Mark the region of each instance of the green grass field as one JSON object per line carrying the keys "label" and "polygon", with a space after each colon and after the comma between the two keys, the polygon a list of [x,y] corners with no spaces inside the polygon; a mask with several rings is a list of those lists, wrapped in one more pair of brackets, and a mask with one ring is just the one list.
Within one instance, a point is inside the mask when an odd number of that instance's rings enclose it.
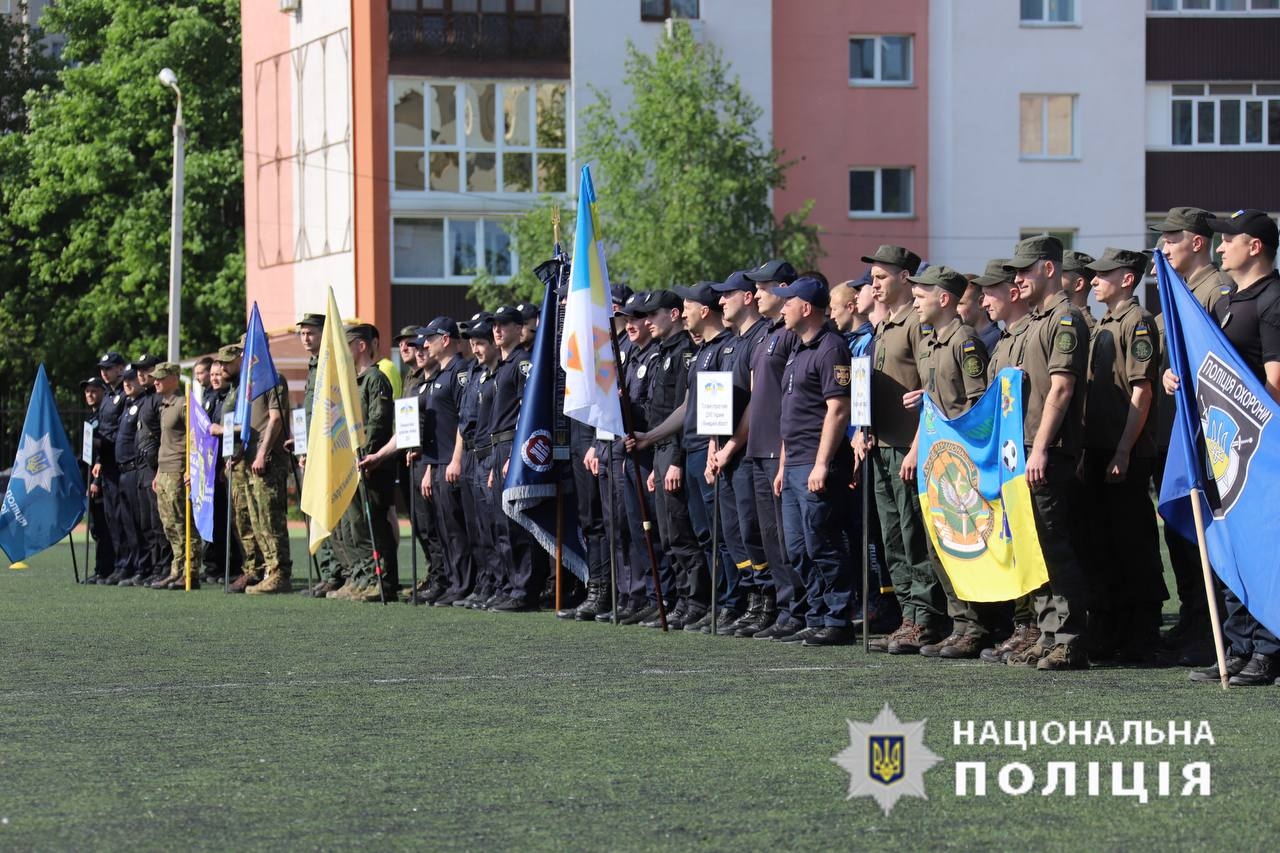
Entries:
{"label": "green grass field", "polygon": [[[1110,669],[1052,674],[982,664],[867,655],[859,648],[807,649],[791,645],[561,622],[549,614],[503,614],[309,600],[295,595],[252,599],[207,587],[194,593],[74,586],[65,544],[32,560],[30,570],[0,573],[0,849],[733,849],[956,849],[1105,850],[1222,848],[1274,851],[1280,827],[1280,687],[1231,690],[1191,685],[1181,669]],[[929,800],[902,799],[888,818],[867,798],[845,801],[849,776],[829,759],[849,744],[845,718],[869,722],[887,701],[904,721],[928,718],[924,742],[944,760],[924,776]],[[1214,747],[952,747],[953,720],[1041,720],[1113,720],[1183,720],[1209,720],[1217,740]],[[1212,796],[1133,799],[1084,796],[1083,763],[1089,761],[1212,762]],[[1039,797],[1044,766],[1051,760],[1082,761],[1079,795]],[[955,797],[953,767],[957,760],[987,760],[993,766],[986,799]],[[1037,767],[1037,789],[1023,798],[998,794],[994,767],[1014,760]],[[295,563],[304,566],[302,540],[295,540]]]}

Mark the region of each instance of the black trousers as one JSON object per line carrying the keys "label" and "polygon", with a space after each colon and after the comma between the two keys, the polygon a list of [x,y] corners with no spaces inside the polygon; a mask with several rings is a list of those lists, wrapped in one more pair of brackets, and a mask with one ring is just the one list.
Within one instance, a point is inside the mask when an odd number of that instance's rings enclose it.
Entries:
{"label": "black trousers", "polygon": [[412,504],[416,536],[425,556],[428,585],[434,589],[445,590],[450,586],[444,544],[439,527],[438,518],[433,499],[429,500],[421,495],[421,483],[428,465],[420,458],[414,462],[408,475],[409,488],[415,490]]}
{"label": "black trousers", "polygon": [[498,588],[504,595],[532,604],[537,604],[546,584],[549,565],[545,559],[535,559],[534,550],[540,548],[526,530],[503,511],[502,496],[505,478],[503,468],[511,454],[512,442],[506,441],[494,445],[492,486],[490,490],[496,551],[500,562],[506,570]]}
{"label": "black trousers", "polygon": [[[445,566],[445,576],[448,582],[448,593],[463,596],[469,594],[475,582],[475,564],[472,550],[469,546],[461,482],[449,483],[446,478],[447,462],[434,466],[432,488],[437,528],[441,541]],[[419,494],[416,499],[423,500]]]}
{"label": "black trousers", "polygon": [[656,516],[664,550],[673,565],[675,595],[679,600],[690,601],[706,607],[710,604],[709,571],[705,553],[700,545],[689,514],[686,496],[690,487],[688,481],[689,471],[683,470],[684,484],[680,492],[668,493],[663,485],[665,476],[675,459],[678,449],[672,441],[658,445],[655,449],[654,467]]}
{"label": "black trousers", "polygon": [[605,529],[604,512],[598,479],[585,466],[584,457],[594,444],[594,431],[574,421],[570,433],[570,461],[579,525],[586,540],[588,579],[597,583],[607,581],[609,576],[608,542]]}

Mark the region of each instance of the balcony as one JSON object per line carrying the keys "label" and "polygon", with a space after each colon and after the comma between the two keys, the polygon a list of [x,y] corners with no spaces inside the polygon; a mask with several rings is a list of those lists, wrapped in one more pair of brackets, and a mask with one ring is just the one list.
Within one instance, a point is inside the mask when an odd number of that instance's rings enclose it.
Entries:
{"label": "balcony", "polygon": [[389,15],[391,73],[419,73],[473,75],[495,75],[568,76],[570,59],[570,33],[567,3],[550,0],[490,0],[479,5],[465,0],[452,0],[415,3],[411,0],[392,0]]}

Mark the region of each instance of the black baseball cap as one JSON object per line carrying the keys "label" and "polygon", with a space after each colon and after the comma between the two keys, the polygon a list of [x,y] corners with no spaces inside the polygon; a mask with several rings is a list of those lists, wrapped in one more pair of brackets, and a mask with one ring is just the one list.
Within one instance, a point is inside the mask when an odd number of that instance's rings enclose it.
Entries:
{"label": "black baseball cap", "polygon": [[784,299],[799,298],[810,303],[816,307],[825,308],[830,304],[829,290],[826,284],[814,276],[804,276],[796,279],[791,284],[774,289],[774,295]]}
{"label": "black baseball cap", "polygon": [[491,319],[492,324],[524,324],[524,315],[518,307],[504,305],[496,309],[493,313]]}
{"label": "black baseball cap", "polygon": [[719,293],[727,293],[739,291],[754,293],[756,282],[749,277],[747,271],[734,271],[723,283],[712,283],[712,289]]}
{"label": "black baseball cap", "polygon": [[516,309],[520,312],[524,322],[528,322],[540,318],[540,307],[537,303],[529,302],[522,302],[515,305]]}
{"label": "black baseball cap", "polygon": [[83,389],[87,387],[94,387],[104,391],[106,387],[105,381],[98,377],[91,377],[80,381],[79,386]]}
{"label": "black baseball cap", "polygon": [[158,356],[152,355],[144,355],[133,362],[132,366],[139,370],[151,370],[161,363],[162,359]]}
{"label": "black baseball cap", "polygon": [[785,260],[773,259],[744,274],[751,280],[758,283],[774,281],[785,283],[793,282],[798,276],[795,267]]}
{"label": "black baseball cap", "polygon": [[1229,235],[1246,234],[1259,240],[1274,253],[1280,240],[1280,233],[1278,233],[1276,221],[1263,211],[1255,209],[1242,209],[1225,218],[1211,217],[1208,224],[1212,231]]}
{"label": "black baseball cap", "polygon": [[643,316],[644,312],[640,308],[648,294],[642,293],[636,293],[620,304],[616,314],[622,316],[635,318]]}
{"label": "black baseball cap", "polygon": [[620,306],[626,303],[634,294],[633,289],[625,283],[617,282],[611,284],[610,290],[612,303]]}
{"label": "black baseball cap", "polygon": [[681,299],[698,303],[717,311],[721,310],[720,301],[720,294],[714,289],[716,282],[702,281],[689,286],[676,286],[673,290]]}
{"label": "black baseball cap", "polygon": [[429,324],[420,330],[420,339],[423,339],[439,335],[448,335],[455,339],[459,337],[459,328],[457,323],[449,317],[443,316],[439,316],[431,320]]}
{"label": "black baseball cap", "polygon": [[461,337],[465,339],[472,339],[492,341],[493,330],[492,323],[487,314],[484,319],[475,320],[468,323],[465,330],[461,332]]}
{"label": "black baseball cap", "polygon": [[114,366],[123,366],[127,363],[125,359],[119,352],[109,351],[101,356],[97,363],[98,367],[102,368]]}

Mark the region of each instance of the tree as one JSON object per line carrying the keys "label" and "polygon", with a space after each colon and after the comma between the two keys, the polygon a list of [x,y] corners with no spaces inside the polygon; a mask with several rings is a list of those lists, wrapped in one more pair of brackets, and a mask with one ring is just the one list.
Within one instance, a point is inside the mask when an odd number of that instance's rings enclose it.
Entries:
{"label": "tree", "polygon": [[15,17],[0,15],[0,126],[0,134],[20,132],[26,128],[26,108],[25,103],[28,93],[37,93],[56,84],[56,72],[61,64],[50,53],[43,42],[43,34],[39,28],[27,26]]}
{"label": "tree", "polygon": [[598,100],[586,109],[585,139],[578,160],[591,165],[598,192],[602,236],[611,244],[609,259],[611,276],[626,280],[638,290],[716,278],[774,257],[785,257],[801,268],[812,267],[820,253],[816,226],[805,223],[812,204],[776,218],[770,206],[770,191],[784,186],[786,167],[781,152],[761,141],[753,127],[763,112],[741,88],[714,47],[697,43],[685,22],[648,57],[629,44],[625,80],[632,93],[632,105],[619,117],[608,94],[596,92]]}
{"label": "tree", "polygon": [[244,329],[244,255],[239,0],[191,0],[160,4],[147,0],[65,0],[47,9],[43,21],[48,30],[65,36],[64,56],[72,65],[58,73],[60,89],[42,97],[28,94],[28,131],[0,136],[0,236],[9,250],[0,262],[4,285],[0,300],[0,387],[26,388],[37,361],[43,361],[65,400],[75,393],[75,381],[91,374],[96,356],[109,348],[131,357],[164,351],[167,326],[173,94],[155,79],[160,67],[173,67],[183,88],[187,140],[181,352],[202,353],[238,336]]}

